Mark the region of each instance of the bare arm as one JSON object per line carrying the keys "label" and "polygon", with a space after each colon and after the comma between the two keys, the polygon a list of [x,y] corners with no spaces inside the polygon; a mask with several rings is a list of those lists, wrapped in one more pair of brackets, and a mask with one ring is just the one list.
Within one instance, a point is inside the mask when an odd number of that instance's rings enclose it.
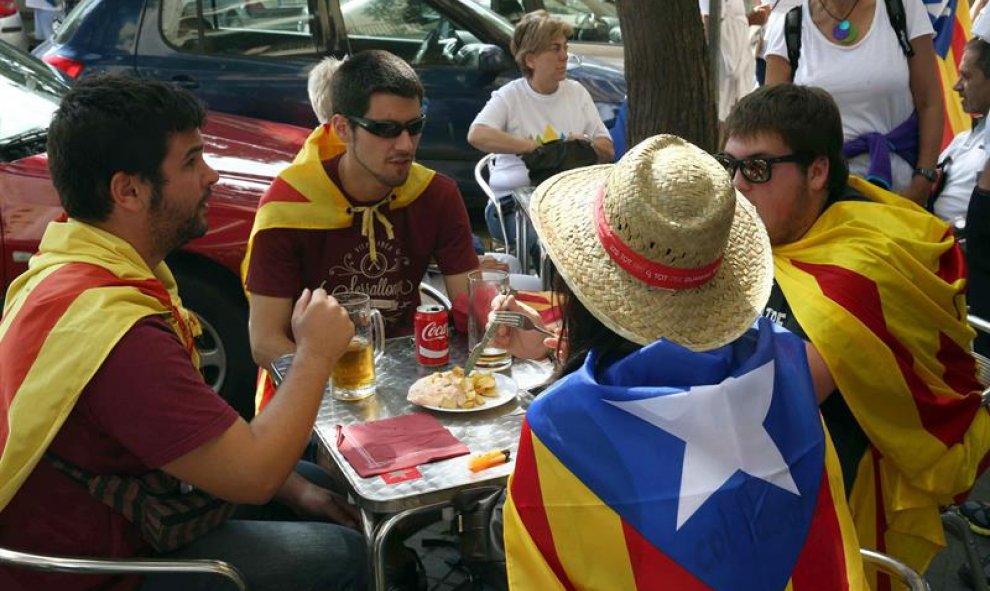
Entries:
{"label": "bare arm", "polygon": [[789,61],[781,56],[775,55],[766,55],[766,86],[777,84],[790,82],[792,77],[792,69]]}
{"label": "bare arm", "polygon": [[[909,59],[910,87],[919,121],[918,167],[931,169],[935,168],[941,144],[944,120],[943,97],[936,67],[936,58],[931,34],[913,39],[911,43],[916,55]],[[925,205],[931,190],[932,183],[920,175],[914,175],[910,186],[905,192],[904,196],[921,205]]]}
{"label": "bare arm", "polygon": [[447,295],[451,302],[454,302],[459,295],[467,292],[468,284],[468,272],[454,275],[444,275],[444,282]]}
{"label": "bare arm", "polygon": [[263,368],[268,368],[273,360],[285,354],[295,351],[296,345],[289,336],[291,332],[290,322],[293,310],[293,303],[291,299],[265,296],[252,293],[250,297],[249,320],[249,332],[252,355],[256,364]]}
{"label": "bare arm", "polygon": [[817,349],[810,342],[806,342],[806,352],[816,396],[818,403],[822,404],[828,396],[834,392],[836,386],[831,373]]}
{"label": "bare arm", "polygon": [[601,136],[593,139],[592,144],[598,156],[599,163],[611,163],[614,159],[614,146],[610,137]]}
{"label": "bare arm", "polygon": [[285,485],[309,438],[330,371],[350,342],[354,329],[346,311],[322,290],[311,293],[306,289],[296,305],[292,315],[292,328],[297,346],[291,371],[270,404],[250,424],[240,419],[220,436],[162,467],[164,471],[196,487],[229,501],[240,503],[263,504]]}
{"label": "bare arm", "polygon": [[474,147],[483,152],[502,154],[521,154],[531,152],[540,146],[535,140],[519,137],[489,126],[481,124],[475,124],[470,127],[467,137],[468,142]]}

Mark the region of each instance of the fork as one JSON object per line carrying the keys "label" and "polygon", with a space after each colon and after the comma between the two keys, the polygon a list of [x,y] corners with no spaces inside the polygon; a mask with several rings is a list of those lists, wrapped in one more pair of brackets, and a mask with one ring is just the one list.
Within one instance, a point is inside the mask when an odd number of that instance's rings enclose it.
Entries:
{"label": "fork", "polygon": [[494,311],[494,323],[504,325],[523,330],[535,330],[545,335],[556,338],[558,335],[552,331],[537,325],[533,322],[531,318],[522,313],[510,311]]}

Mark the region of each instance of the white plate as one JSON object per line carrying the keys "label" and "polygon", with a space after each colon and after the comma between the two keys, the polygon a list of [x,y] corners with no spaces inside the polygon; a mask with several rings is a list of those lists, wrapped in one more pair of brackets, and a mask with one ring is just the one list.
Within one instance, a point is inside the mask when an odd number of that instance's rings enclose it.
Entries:
{"label": "white plate", "polygon": [[[500,406],[516,398],[518,391],[518,387],[515,381],[511,377],[498,373],[491,373],[495,378],[497,395],[493,397],[482,397],[485,401],[485,405],[468,408],[445,408],[437,406],[420,404],[417,405],[431,410],[453,413],[466,413],[483,411]],[[409,401],[414,404],[418,404],[411,401]]]}

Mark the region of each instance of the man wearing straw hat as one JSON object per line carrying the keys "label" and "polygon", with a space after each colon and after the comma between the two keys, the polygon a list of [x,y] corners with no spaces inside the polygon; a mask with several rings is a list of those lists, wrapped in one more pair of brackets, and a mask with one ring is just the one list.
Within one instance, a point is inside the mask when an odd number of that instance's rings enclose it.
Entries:
{"label": "man wearing straw hat", "polygon": [[[734,190],[716,159],[675,136],[656,136],[634,147],[617,163],[559,173],[538,187],[532,203],[533,221],[557,272],[554,289],[562,294],[563,331],[568,342],[557,381],[528,409],[503,514],[509,586],[527,589],[864,589],[864,576],[835,453],[821,423],[802,341],[760,317],[772,285],[771,245],[754,207]],[[544,346],[537,332],[505,331],[498,338],[517,353],[532,354]],[[511,296],[495,304],[526,312]]]}
{"label": "man wearing straw hat", "polygon": [[725,152],[716,156],[731,174],[737,188],[754,204],[767,228],[773,250],[775,285],[765,314],[808,340],[809,360],[823,416],[836,445],[859,538],[864,547],[882,550],[923,573],[933,555],[945,544],[938,507],[969,491],[990,446],[990,417],[982,407],[970,348],[974,334],[966,322],[964,259],[947,224],[910,202],[848,174],[842,154],[842,126],[834,100],[821,89],[786,84],[760,89],[739,102],[728,119]]}

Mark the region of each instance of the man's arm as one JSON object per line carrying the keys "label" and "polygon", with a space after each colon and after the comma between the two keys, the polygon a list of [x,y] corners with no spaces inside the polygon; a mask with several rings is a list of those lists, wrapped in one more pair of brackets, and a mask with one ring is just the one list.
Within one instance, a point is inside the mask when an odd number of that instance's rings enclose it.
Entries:
{"label": "man's arm", "polygon": [[239,419],[220,436],[163,466],[163,470],[181,480],[226,500],[238,503],[262,504],[270,500],[285,483],[309,439],[325,386],[333,366],[346,349],[355,331],[346,311],[321,289],[314,292],[304,291],[293,311],[291,325],[297,346],[292,368],[273,400],[250,424]]}
{"label": "man's arm", "polygon": [[454,302],[459,295],[463,293],[467,294],[468,284],[468,275],[471,271],[453,275],[443,275],[444,282],[447,295],[451,302]]}
{"label": "man's arm", "polygon": [[249,312],[249,333],[252,356],[256,364],[263,368],[268,368],[272,361],[285,354],[295,351],[296,345],[289,336],[291,329],[290,324],[293,308],[292,299],[266,296],[251,293],[249,299],[250,303]]}

